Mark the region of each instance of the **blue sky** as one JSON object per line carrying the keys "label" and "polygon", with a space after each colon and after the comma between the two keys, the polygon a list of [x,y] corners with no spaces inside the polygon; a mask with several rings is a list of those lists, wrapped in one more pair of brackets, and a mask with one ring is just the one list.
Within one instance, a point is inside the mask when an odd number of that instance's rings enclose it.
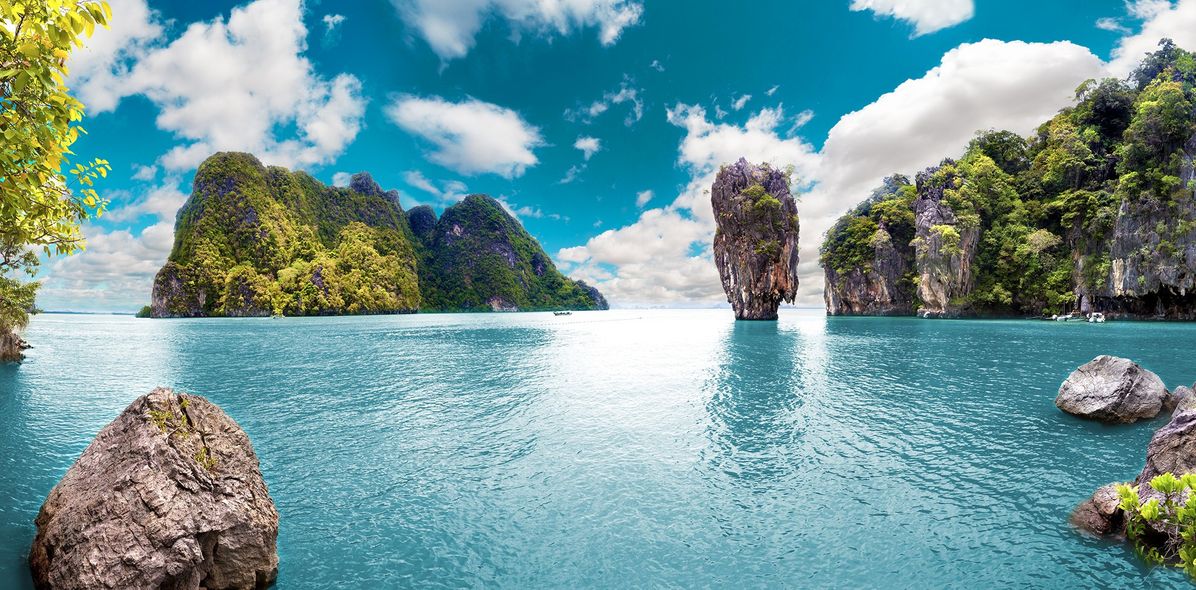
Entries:
{"label": "blue sky", "polygon": [[742,156],[795,167],[802,224],[801,304],[820,305],[822,284],[815,253],[823,230],[888,173],[912,171],[957,153],[977,129],[997,127],[1025,133],[1070,101],[1074,87],[1091,76],[1122,75],[1164,35],[1196,48],[1196,0],[1037,0],[852,0],[739,2],[626,0],[440,0],[169,2],[110,0],[116,23],[71,60],[71,85],[88,107],[88,135],[76,145],[80,156],[103,155],[114,167],[102,190],[111,201],[111,213],[86,228],[90,247],[81,255],[46,261],[40,305],[47,309],[131,311],[148,302],[152,276],[170,250],[175,212],[188,194],[195,166],[216,149],[250,150],[269,162],[305,169],[330,184],[355,171],[369,171],[383,187],[401,190],[405,206],[426,202],[439,210],[470,192],[486,192],[507,204],[568,274],[598,283],[615,305],[710,305],[724,301],[708,248],[713,229],[706,189],[718,164]]}

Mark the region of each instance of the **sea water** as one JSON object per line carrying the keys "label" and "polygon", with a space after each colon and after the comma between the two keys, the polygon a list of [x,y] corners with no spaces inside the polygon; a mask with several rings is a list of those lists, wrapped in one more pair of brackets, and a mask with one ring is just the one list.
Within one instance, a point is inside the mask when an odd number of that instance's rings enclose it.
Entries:
{"label": "sea water", "polygon": [[825,318],[820,311],[784,310],[778,322],[734,322],[730,310],[622,311],[554,315],[548,313],[268,319],[145,320],[116,316],[40,315],[25,334],[34,347],[21,367],[0,367],[0,588],[31,587],[25,560],[40,503],[96,433],[135,398],[160,384],[206,396],[237,420],[251,438],[280,517],[278,588],[500,587],[505,588],[640,587],[1182,587],[1188,580],[1174,569],[1144,567],[1124,546],[1079,535],[1066,521],[1070,510],[1101,484],[1135,477],[1151,435],[1166,419],[1107,427],[1065,415],[1052,404],[1059,384],[1072,369],[1102,353],[1129,357],[1158,373],[1170,388],[1196,380],[1194,324],[1111,322],[1101,325],[1028,321],[936,321],[907,318]]}

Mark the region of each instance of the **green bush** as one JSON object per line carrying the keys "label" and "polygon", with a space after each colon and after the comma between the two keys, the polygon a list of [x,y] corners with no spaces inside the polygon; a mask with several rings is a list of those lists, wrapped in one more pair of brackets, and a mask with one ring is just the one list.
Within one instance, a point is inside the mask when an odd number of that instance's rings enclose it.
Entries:
{"label": "green bush", "polygon": [[1191,502],[1192,492],[1196,487],[1196,474],[1187,474],[1177,477],[1171,473],[1164,473],[1149,481],[1150,488],[1162,496],[1143,501],[1136,486],[1125,484],[1117,485],[1117,491],[1121,501],[1120,506],[1126,516],[1126,526],[1127,536],[1140,556],[1149,563],[1159,565],[1176,564],[1191,576],[1196,577],[1196,502]]}

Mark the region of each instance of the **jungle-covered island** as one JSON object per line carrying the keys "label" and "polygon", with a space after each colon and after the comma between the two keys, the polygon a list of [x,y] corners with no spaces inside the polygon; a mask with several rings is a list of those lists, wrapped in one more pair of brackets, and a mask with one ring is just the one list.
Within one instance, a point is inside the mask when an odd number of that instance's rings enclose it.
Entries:
{"label": "jungle-covered island", "polygon": [[1008,131],[980,132],[959,159],[946,159],[910,178],[892,175],[869,198],[833,225],[821,248],[827,311],[829,315],[1029,316],[1098,311],[1112,317],[1196,320],[1196,166],[1196,117],[1193,110],[1196,84],[1196,56],[1166,39],[1127,79],[1090,80],[1077,88],[1075,105],[1062,110],[1027,139]]}
{"label": "jungle-covered island", "polygon": [[196,172],[192,194],[177,215],[174,249],[155,278],[150,315],[157,318],[174,317],[373,314],[425,311],[509,311],[551,309],[607,309],[607,303],[595,287],[564,277],[536,241],[498,201],[485,195],[471,195],[445,210],[439,220],[430,206],[420,206],[404,212],[396,191],[383,191],[367,173],[354,174],[348,187],[328,187],[306,173],[264,164],[247,153],[217,153],[206,160]]}

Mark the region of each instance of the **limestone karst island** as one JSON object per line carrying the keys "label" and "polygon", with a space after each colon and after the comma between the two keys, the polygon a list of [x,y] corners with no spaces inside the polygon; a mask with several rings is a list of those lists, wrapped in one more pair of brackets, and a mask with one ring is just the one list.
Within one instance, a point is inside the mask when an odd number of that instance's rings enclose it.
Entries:
{"label": "limestone karst island", "polygon": [[0,590],[213,590],[363,588],[1196,588],[1196,0],[854,0],[753,2],[748,10],[712,0],[373,0],[341,3],[298,0],[0,0]]}

